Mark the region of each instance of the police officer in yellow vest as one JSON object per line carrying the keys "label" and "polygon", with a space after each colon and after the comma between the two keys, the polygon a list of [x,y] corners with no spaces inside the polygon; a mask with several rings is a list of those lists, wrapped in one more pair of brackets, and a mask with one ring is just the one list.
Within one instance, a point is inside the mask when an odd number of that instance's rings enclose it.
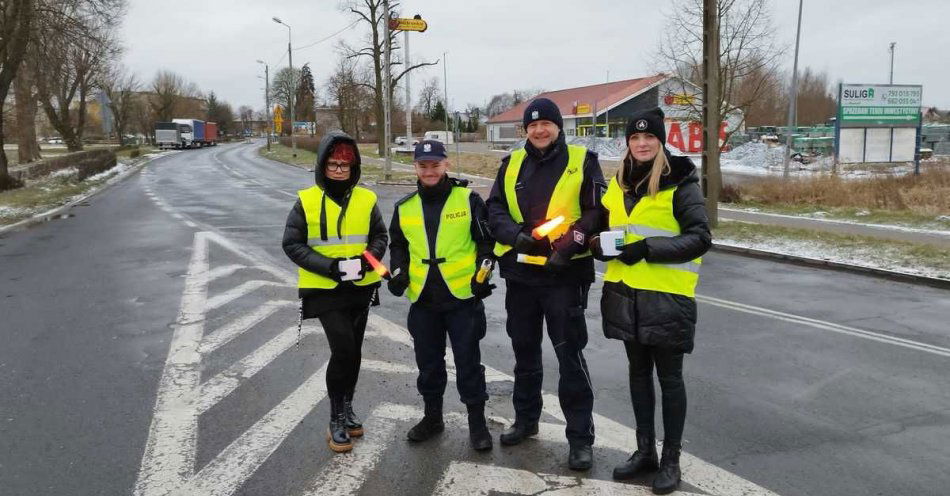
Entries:
{"label": "police officer in yellow vest", "polygon": [[[696,319],[695,288],[698,282],[702,256],[712,244],[703,197],[693,163],[687,157],[673,156],[665,149],[664,112],[656,108],[633,115],[627,125],[628,154],[616,176],[612,179],[602,200],[604,230],[613,234],[602,234],[592,239],[591,248],[597,258],[607,261],[601,302],[605,337],[623,340],[629,364],[631,396],[637,427],[637,452],[614,469],[613,478],[624,480],[656,472],[652,488],[657,495],[675,491],[680,481],[679,457],[686,412],[686,393],[682,373],[684,353],[692,352]],[[658,460],[654,424],[655,407],[653,373],[654,364],[661,388],[664,435],[662,460]],[[618,239],[608,247],[608,237]]]}
{"label": "police officer in yellow vest", "polygon": [[320,143],[315,168],[315,186],[297,192],[299,197],[287,219],[283,240],[283,250],[299,268],[299,293],[302,319],[319,318],[327,337],[331,353],[326,375],[327,389],[331,404],[331,418],[328,431],[328,444],[333,451],[342,452],[352,449],[351,436],[361,436],[364,428],[353,410],[353,398],[361,363],[361,348],[370,305],[377,297],[380,278],[360,255],[367,250],[380,260],[384,255],[388,238],[375,193],[358,185],[360,174],[360,155],[354,139],[339,131],[328,133]]}
{"label": "police officer in yellow vest", "polygon": [[[531,102],[524,111],[523,122],[528,139],[523,149],[516,150],[503,160],[488,201],[490,227],[497,242],[495,250],[506,286],[507,329],[515,356],[513,401],[516,421],[500,438],[502,444],[513,445],[538,432],[538,423],[542,408],[542,322],[546,320],[548,333],[559,363],[559,401],[567,423],[566,436],[570,445],[568,464],[571,469],[586,470],[591,467],[594,430],[592,417],[593,389],[582,352],[588,341],[584,314],[589,286],[594,280],[593,260],[588,250],[588,237],[598,226],[600,201],[605,185],[596,154],[580,146],[566,144],[560,110],[552,100],[540,98]],[[532,236],[533,229],[559,217],[564,221],[548,236]]]}
{"label": "police officer in yellow vest", "polygon": [[489,295],[493,287],[488,280],[478,281],[476,272],[486,260],[491,264],[493,241],[487,228],[487,209],[479,195],[466,187],[467,182],[447,176],[449,164],[443,143],[433,140],[424,140],[415,147],[414,166],[418,177],[417,190],[398,201],[390,226],[391,243],[390,264],[395,275],[387,284],[394,295],[400,296],[405,292],[411,304],[408,316],[408,328],[414,340],[414,349],[419,372],[417,387],[424,400],[425,412],[423,419],[408,432],[409,441],[424,441],[443,431],[442,401],[447,382],[445,358],[446,334],[450,339],[456,367],[456,381],[461,400],[467,407],[471,447],[477,450],[492,449],[492,441],[483,411],[487,400],[484,367],[481,363],[479,343],[486,333],[485,309],[481,300]]}

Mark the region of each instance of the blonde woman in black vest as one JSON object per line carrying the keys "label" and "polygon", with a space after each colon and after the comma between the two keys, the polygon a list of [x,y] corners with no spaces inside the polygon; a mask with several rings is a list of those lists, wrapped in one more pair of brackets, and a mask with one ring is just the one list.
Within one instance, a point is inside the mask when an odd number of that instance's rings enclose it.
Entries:
{"label": "blonde woman in black vest", "polygon": [[[628,154],[616,176],[612,179],[602,200],[604,232],[590,241],[596,258],[607,262],[602,301],[603,326],[606,337],[623,340],[628,359],[631,396],[637,427],[637,451],[614,469],[613,478],[625,480],[656,471],[652,487],[655,494],[667,494],[677,489],[681,478],[679,460],[687,403],[682,371],[684,355],[692,351],[696,319],[695,288],[698,282],[701,257],[711,246],[711,238],[702,194],[694,165],[688,158],[671,156],[665,149],[664,115],[659,107],[633,115],[627,127]],[[662,459],[658,459],[654,424],[655,398],[653,382],[654,365],[660,383],[664,434]]]}

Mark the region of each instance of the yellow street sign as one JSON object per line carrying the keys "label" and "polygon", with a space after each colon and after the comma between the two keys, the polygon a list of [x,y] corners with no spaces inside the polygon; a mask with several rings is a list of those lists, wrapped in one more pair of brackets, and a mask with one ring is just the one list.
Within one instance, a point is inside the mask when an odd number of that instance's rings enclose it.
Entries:
{"label": "yellow street sign", "polygon": [[274,132],[278,134],[282,133],[282,124],[283,120],[275,120],[274,123]]}
{"label": "yellow street sign", "polygon": [[427,22],[421,19],[403,18],[392,18],[390,21],[390,29],[405,31],[412,31],[423,32],[427,30]]}
{"label": "yellow street sign", "polygon": [[283,120],[283,109],[280,105],[276,105],[273,112],[274,119],[275,121],[279,120]]}
{"label": "yellow street sign", "polygon": [[585,104],[577,104],[575,112],[575,115],[579,115],[584,114],[591,113],[591,105],[589,104],[583,103]]}

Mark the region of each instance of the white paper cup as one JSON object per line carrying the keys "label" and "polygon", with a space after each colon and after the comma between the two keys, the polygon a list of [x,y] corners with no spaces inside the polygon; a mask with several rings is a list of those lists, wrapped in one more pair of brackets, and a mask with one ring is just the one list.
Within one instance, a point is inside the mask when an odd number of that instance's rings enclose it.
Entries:
{"label": "white paper cup", "polygon": [[600,233],[600,243],[603,254],[609,256],[618,256],[623,245],[624,237],[624,231],[605,231]]}

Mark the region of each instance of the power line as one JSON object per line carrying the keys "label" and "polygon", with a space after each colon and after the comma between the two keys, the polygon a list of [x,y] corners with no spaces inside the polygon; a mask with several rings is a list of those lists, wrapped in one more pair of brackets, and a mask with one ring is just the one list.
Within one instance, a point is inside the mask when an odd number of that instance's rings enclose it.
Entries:
{"label": "power line", "polygon": [[361,19],[357,19],[350,24],[336,32],[326,37],[306,45],[295,48],[292,50],[297,51],[311,47],[329,40],[330,39],[355,26]]}

